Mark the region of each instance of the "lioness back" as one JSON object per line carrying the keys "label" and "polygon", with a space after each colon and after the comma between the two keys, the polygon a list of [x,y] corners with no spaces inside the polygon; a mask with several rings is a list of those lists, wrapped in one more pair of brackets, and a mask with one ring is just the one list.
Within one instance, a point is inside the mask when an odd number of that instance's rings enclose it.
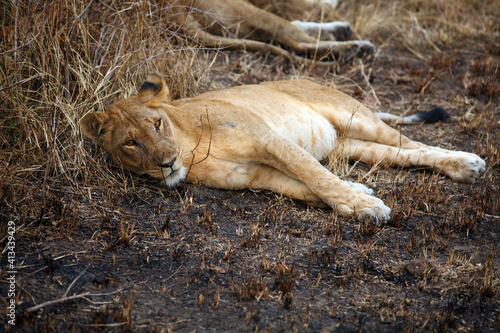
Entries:
{"label": "lioness back", "polygon": [[[322,95],[313,93],[320,86],[310,81],[302,80],[298,81],[284,81],[273,84],[264,83],[257,85],[235,87],[223,90],[204,93],[193,99],[203,102],[199,106],[205,105],[207,100],[215,101],[224,106],[214,118],[223,125],[231,125],[235,131],[246,131],[250,133],[254,132],[260,127],[268,127],[270,132],[276,133],[298,145],[319,160],[326,158],[333,148],[336,135],[336,130],[322,109],[326,107],[331,109],[331,106],[326,106],[324,102],[315,100]],[[178,101],[179,106],[185,104],[186,100]],[[307,94],[311,94],[309,101],[303,97]],[[324,96],[326,101],[335,96]],[[219,121],[219,116],[223,111],[223,116]],[[331,94],[331,89],[324,91]],[[211,114],[212,109],[206,111]]]}

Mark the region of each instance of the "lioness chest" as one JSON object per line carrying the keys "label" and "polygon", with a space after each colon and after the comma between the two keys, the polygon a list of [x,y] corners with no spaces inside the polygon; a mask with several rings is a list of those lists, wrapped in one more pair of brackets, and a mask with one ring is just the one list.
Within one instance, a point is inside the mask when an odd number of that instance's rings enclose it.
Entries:
{"label": "lioness chest", "polygon": [[247,134],[252,133],[258,137],[258,133],[277,135],[296,144],[312,155],[316,160],[321,160],[327,157],[334,147],[336,135],[335,127],[322,115],[321,109],[328,106],[318,103],[309,103],[301,101],[285,92],[266,89],[257,86],[251,91],[235,88],[219,92],[213,100],[210,93],[200,95],[198,99],[203,106],[203,100],[207,101],[202,109],[208,115],[217,107],[217,116],[210,116],[213,129],[224,133],[223,137],[230,138],[236,142],[247,142],[252,138]]}

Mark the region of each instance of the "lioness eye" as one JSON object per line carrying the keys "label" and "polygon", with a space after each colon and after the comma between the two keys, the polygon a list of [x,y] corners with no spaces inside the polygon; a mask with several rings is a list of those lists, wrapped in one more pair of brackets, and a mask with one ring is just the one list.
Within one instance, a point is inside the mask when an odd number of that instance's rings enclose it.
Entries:
{"label": "lioness eye", "polygon": [[125,142],[125,145],[128,146],[132,146],[136,145],[136,142],[133,140],[129,140]]}
{"label": "lioness eye", "polygon": [[155,126],[155,127],[158,132],[161,124],[161,120],[157,120],[154,126]]}

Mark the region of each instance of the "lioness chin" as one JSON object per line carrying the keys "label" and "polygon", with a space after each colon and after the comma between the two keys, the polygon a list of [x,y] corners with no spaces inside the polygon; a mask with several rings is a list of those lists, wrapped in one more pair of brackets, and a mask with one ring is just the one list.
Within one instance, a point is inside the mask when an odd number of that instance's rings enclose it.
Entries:
{"label": "lioness chin", "polygon": [[[340,91],[305,80],[272,82],[236,87],[204,93],[196,97],[172,101],[167,85],[158,75],[149,75],[138,94],[114,103],[103,113],[89,113],[81,121],[82,132],[109,152],[115,161],[126,169],[161,179],[170,187],[184,180],[222,189],[265,189],[312,204],[329,206],[343,214],[353,214],[360,219],[368,217],[376,221],[389,220],[391,210],[381,200],[370,195],[372,191],[363,185],[342,181],[319,163],[333,151],[352,159],[368,163],[402,167],[411,166],[425,167],[444,174],[457,181],[474,182],[485,169],[485,162],[478,156],[464,152],[444,150],[411,140],[383,122],[365,106]],[[412,117],[410,121],[421,121],[425,115]],[[383,113],[383,119],[395,118]],[[342,140],[337,140],[338,132],[343,134]],[[398,118],[399,122],[406,122],[406,118]]]}

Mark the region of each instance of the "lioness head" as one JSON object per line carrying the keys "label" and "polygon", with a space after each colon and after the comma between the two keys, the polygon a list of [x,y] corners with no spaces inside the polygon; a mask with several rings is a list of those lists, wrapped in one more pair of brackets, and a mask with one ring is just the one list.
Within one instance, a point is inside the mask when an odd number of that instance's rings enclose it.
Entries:
{"label": "lioness head", "polygon": [[146,173],[153,177],[163,179],[167,186],[174,186],[185,178],[186,173],[180,148],[176,142],[171,121],[163,110],[164,105],[170,102],[170,93],[164,81],[158,75],[149,75],[137,95],[125,99],[114,103],[103,113],[90,113],[81,119],[81,128],[84,135],[91,139],[111,155],[114,161],[128,170],[141,174]]}

